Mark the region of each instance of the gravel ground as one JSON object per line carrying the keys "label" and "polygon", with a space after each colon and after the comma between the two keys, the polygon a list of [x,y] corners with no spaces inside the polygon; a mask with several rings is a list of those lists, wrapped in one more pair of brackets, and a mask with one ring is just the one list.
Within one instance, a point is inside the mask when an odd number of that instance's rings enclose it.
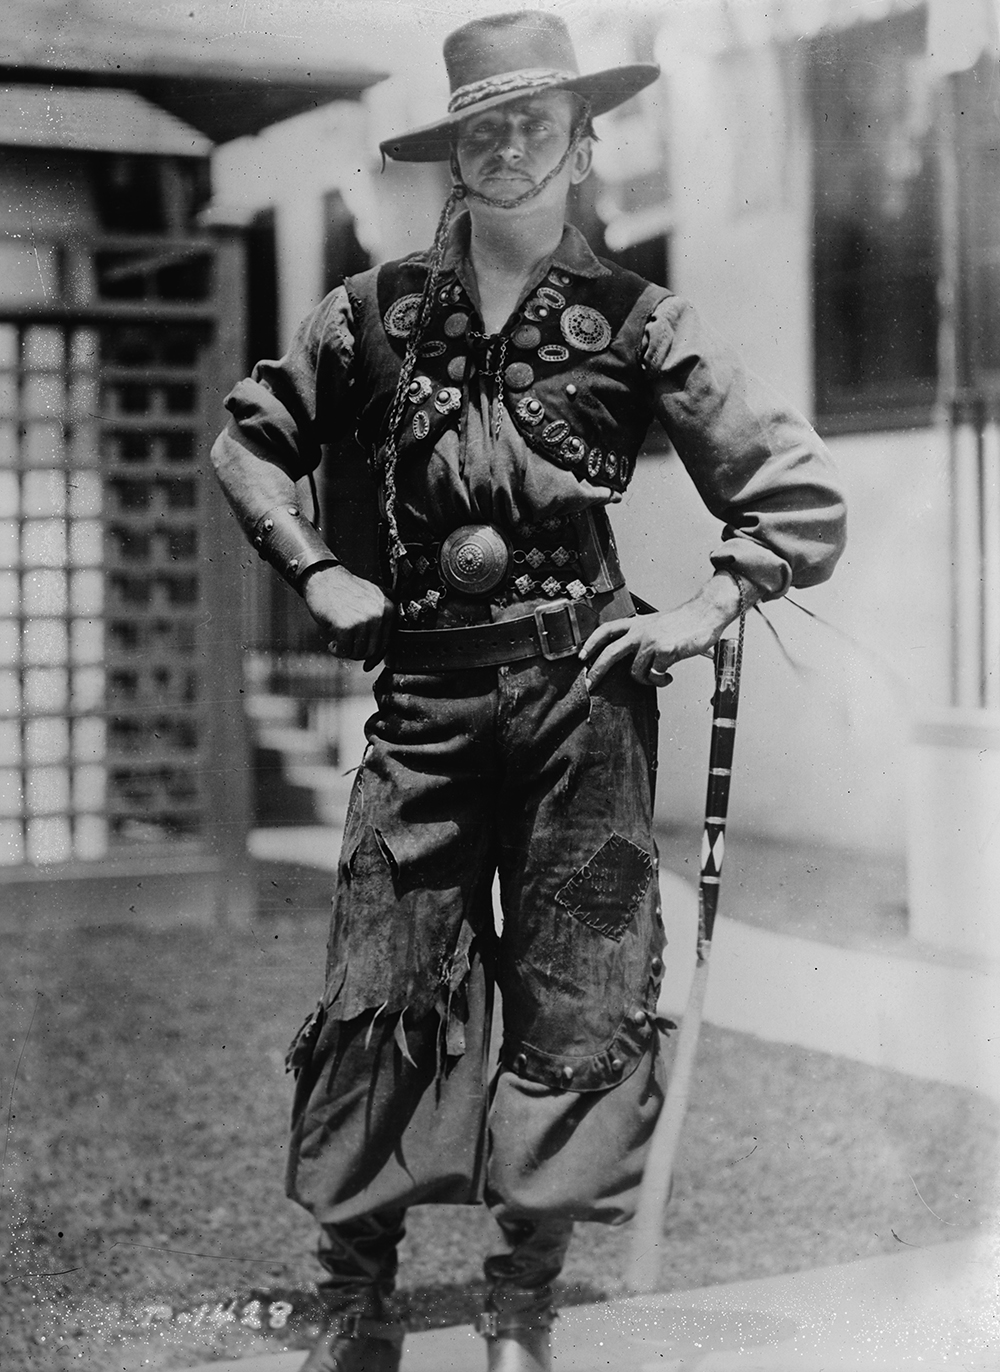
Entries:
{"label": "gravel ground", "polygon": [[[171,1368],[197,1360],[307,1344],[315,1317],[311,1222],[282,1196],[281,1163],[290,1090],[282,1069],[285,1045],[320,989],[328,877],[278,865],[260,868],[261,913],[251,932],[100,930],[8,937],[0,977],[0,1105],[9,1114],[4,1148],[3,1225],[9,1240],[0,1262],[0,1363],[6,1372],[53,1368]],[[706,1027],[667,1228],[662,1288],[679,1289],[787,1271],[958,1237],[996,1211],[997,1110],[962,1091]],[[441,1207],[413,1211],[402,1255],[401,1307],[412,1328],[469,1320],[478,1307],[480,1264],[490,1244],[490,1218],[476,1209]],[[564,1274],[565,1302],[619,1294],[629,1232],[580,1225]]]}

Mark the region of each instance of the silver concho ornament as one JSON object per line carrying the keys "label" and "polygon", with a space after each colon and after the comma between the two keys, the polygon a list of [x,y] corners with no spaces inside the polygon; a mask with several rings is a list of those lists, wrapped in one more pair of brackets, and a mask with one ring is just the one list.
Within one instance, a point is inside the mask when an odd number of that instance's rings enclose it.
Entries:
{"label": "silver concho ornament", "polygon": [[577,304],[569,307],[560,317],[560,327],[566,341],[580,350],[587,352],[599,352],[607,348],[612,336],[610,324],[600,312],[589,306]]}
{"label": "silver concho ornament", "polygon": [[444,341],[431,339],[422,341],[418,349],[418,356],[422,358],[431,358],[443,355],[446,351],[446,346]]}
{"label": "silver concho ornament", "polygon": [[545,425],[541,432],[541,437],[544,443],[555,446],[560,445],[570,432],[569,426],[565,421],[555,420]]}
{"label": "silver concho ornament", "polygon": [[439,413],[448,414],[458,410],[461,405],[461,393],[456,387],[447,387],[438,390],[434,397],[434,404]]}
{"label": "silver concho ornament", "polygon": [[586,454],[586,446],[583,440],[577,436],[571,434],[563,440],[560,450],[561,456],[568,466],[573,467],[577,466]]}
{"label": "silver concho ornament", "polygon": [[420,410],[413,416],[412,427],[412,431],[416,439],[421,440],[427,437],[430,430],[430,420],[429,416],[425,410]]}
{"label": "silver concho ornament", "polygon": [[532,298],[524,306],[522,311],[524,318],[533,322],[539,322],[548,318],[551,312],[551,307],[543,301],[536,298]]}
{"label": "silver concho ornament", "polygon": [[525,423],[533,426],[541,423],[545,416],[544,406],[536,397],[524,397],[516,402],[515,411],[518,417]]}
{"label": "silver concho ornament", "polygon": [[567,361],[570,356],[569,350],[564,346],[556,344],[547,344],[542,346],[538,350],[538,357],[543,361],[550,363],[559,363]]}
{"label": "silver concho ornament", "polygon": [[536,291],[536,297],[544,303],[554,309],[558,310],[563,308],[566,303],[565,297],[558,291],[550,287],[542,285],[538,287]]}
{"label": "silver concho ornament", "polygon": [[603,471],[604,457],[603,450],[598,447],[594,447],[590,451],[587,457],[586,470],[588,478],[592,481],[596,481],[601,475]]}
{"label": "silver concho ornament", "polygon": [[429,397],[433,388],[433,384],[429,378],[423,375],[418,375],[408,384],[406,395],[407,399],[411,404],[420,405]]}
{"label": "silver concho ornament", "polygon": [[438,560],[443,579],[458,592],[471,596],[487,594],[500,584],[507,572],[510,561],[510,551],[507,542],[496,528],[487,524],[469,524],[456,529],[442,543]]}
{"label": "silver concho ornament", "polygon": [[386,312],[383,321],[386,332],[392,337],[400,339],[408,338],[416,322],[421,299],[420,294],[408,294],[395,301]]}

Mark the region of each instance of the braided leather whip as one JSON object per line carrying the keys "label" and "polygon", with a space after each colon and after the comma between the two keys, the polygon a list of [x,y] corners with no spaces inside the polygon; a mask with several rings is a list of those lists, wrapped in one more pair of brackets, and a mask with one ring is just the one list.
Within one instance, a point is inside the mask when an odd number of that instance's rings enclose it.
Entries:
{"label": "braided leather whip", "polygon": [[675,1159],[688,1102],[703,1013],[712,936],[718,902],[737,715],[745,623],[742,590],[738,637],[720,639],[715,650],[715,687],[705,821],[700,868],[697,963],[681,1025],[666,1099],[652,1139],[637,1204],[625,1281],[629,1290],[637,1294],[658,1289],[662,1254],[663,1219],[670,1192]]}

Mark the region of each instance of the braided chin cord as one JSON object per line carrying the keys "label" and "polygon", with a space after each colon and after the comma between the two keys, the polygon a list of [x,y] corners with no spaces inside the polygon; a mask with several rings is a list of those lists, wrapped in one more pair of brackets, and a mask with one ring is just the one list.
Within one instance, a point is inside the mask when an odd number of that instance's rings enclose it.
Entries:
{"label": "braided chin cord", "polygon": [[591,101],[579,97],[580,108],[572,129],[570,139],[566,150],[558,162],[538,183],[516,197],[508,198],[491,197],[470,188],[462,182],[456,151],[452,148],[450,165],[454,185],[460,187],[466,197],[496,208],[505,209],[516,208],[539,195],[564,168],[579,146],[591,122]]}
{"label": "braided chin cord", "polygon": [[397,583],[399,571],[407,556],[399,532],[396,513],[396,470],[398,462],[398,437],[406,401],[406,394],[415,372],[419,346],[430,318],[447,245],[451,221],[458,205],[467,198],[501,209],[515,208],[538,196],[562,171],[578,147],[590,123],[591,107],[589,100],[581,100],[579,113],[573,127],[567,148],[557,164],[535,185],[516,197],[505,199],[489,197],[466,186],[462,180],[455,149],[451,154],[452,187],[439,218],[429,258],[429,269],[414,322],[410,332],[396,388],[388,414],[386,431],[387,435],[381,459],[389,554],[393,588]]}

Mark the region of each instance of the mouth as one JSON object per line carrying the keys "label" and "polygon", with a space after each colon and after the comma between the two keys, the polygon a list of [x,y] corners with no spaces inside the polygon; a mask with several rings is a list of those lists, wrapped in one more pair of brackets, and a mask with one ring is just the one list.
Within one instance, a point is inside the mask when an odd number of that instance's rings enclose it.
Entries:
{"label": "mouth", "polygon": [[499,170],[485,173],[483,179],[508,184],[530,182],[531,178],[525,174],[519,173],[503,172]]}

